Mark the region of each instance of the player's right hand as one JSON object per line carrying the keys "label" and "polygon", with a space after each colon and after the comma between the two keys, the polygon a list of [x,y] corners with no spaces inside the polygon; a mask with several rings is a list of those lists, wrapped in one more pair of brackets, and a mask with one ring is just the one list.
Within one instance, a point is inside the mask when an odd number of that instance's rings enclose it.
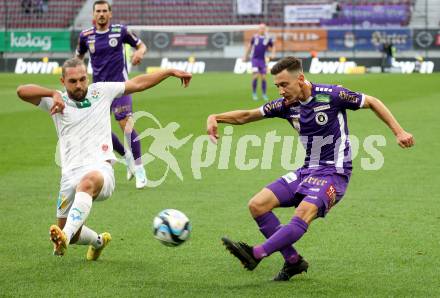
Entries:
{"label": "player's right hand", "polygon": [[215,116],[214,115],[210,115],[207,119],[207,134],[208,134],[211,141],[215,144],[217,144],[217,139],[218,141],[219,137],[217,130],[218,128],[218,124]]}
{"label": "player's right hand", "polygon": [[63,100],[59,92],[57,91],[55,91],[52,96],[53,102],[53,104],[50,110],[50,114],[53,115],[57,113],[62,113],[65,107],[64,101]]}

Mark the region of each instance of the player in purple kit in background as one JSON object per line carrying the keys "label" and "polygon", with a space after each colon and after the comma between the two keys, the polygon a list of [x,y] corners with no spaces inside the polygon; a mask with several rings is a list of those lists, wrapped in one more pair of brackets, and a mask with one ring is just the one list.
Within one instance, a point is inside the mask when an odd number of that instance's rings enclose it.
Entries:
{"label": "player in purple kit in background", "polygon": [[[93,82],[123,82],[128,80],[128,74],[126,62],[124,58],[124,44],[128,44],[136,49],[131,62],[134,65],[139,65],[147,49],[145,45],[138,37],[128,30],[126,26],[118,24],[109,24],[112,17],[111,6],[107,1],[95,1],[93,7],[93,17],[95,26],[82,31],[80,35],[76,55],[78,58],[83,59],[86,52],[89,52],[93,73]],[[126,150],[116,135],[112,132],[113,149],[126,159],[127,167],[127,179],[130,180],[134,176],[136,179],[136,188],[140,189],[146,186],[147,182],[146,174],[141,159],[141,146],[140,141],[135,140],[138,136],[133,127],[132,114],[132,97],[129,95],[114,100],[111,109],[122,130],[127,141],[130,145],[130,150]]]}
{"label": "player in purple kit in background", "polygon": [[271,48],[271,54],[269,59],[275,59],[275,47],[274,42],[271,37],[267,33],[267,28],[265,24],[260,24],[259,27],[258,33],[253,36],[249,44],[247,45],[243,61],[247,61],[250,54],[251,58],[252,68],[253,73],[252,88],[253,100],[258,100],[257,90],[258,78],[261,82],[262,96],[264,100],[268,100],[266,93],[267,88],[266,77],[267,68],[266,61],[266,52]]}
{"label": "player in purple kit in background", "polygon": [[[301,238],[315,218],[324,217],[330,209],[342,199],[348,185],[352,169],[350,146],[346,110],[371,109],[389,127],[396,137],[397,142],[403,149],[414,145],[414,137],[402,128],[385,105],[378,99],[368,95],[351,91],[338,85],[313,84],[306,80],[302,69],[301,60],[293,57],[287,57],[280,60],[271,70],[276,85],[282,98],[274,100],[257,109],[234,111],[209,116],[207,122],[207,130],[210,137],[215,143],[218,138],[218,123],[243,124],[263,119],[276,117],[286,119],[299,134],[306,151],[304,166],[287,174],[265,187],[249,201],[249,209],[261,232],[267,239],[264,243],[252,247],[242,242],[235,242],[226,237],[222,238],[223,243],[230,252],[239,259],[248,270],[253,270],[262,259],[277,251],[283,255],[285,262],[281,270],[275,277],[275,281],[286,281],[295,275],[308,270],[308,264],[298,253],[293,245]],[[283,226],[272,211],[276,207],[296,207],[294,216],[288,224]]]}

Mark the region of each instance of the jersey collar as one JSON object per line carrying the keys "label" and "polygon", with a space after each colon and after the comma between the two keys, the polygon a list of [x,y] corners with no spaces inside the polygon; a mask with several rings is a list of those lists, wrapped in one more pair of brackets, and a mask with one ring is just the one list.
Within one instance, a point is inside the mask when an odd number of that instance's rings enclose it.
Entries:
{"label": "jersey collar", "polygon": [[98,30],[95,26],[95,32],[98,34],[104,34],[109,32],[110,31],[110,27],[103,31],[98,31]]}
{"label": "jersey collar", "polygon": [[307,85],[311,86],[311,90],[312,92],[311,97],[310,95],[308,99],[307,97],[307,100],[303,101],[298,101],[302,104],[300,105],[306,105],[312,101],[314,97],[313,90],[313,84],[307,80],[305,80],[306,85]]}

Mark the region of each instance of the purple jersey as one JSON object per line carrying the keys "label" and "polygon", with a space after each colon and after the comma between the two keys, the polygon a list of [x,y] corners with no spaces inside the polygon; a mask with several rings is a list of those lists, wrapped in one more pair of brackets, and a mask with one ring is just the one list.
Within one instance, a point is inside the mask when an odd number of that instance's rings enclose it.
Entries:
{"label": "purple jersey", "polygon": [[76,51],[76,55],[83,55],[89,50],[93,73],[93,82],[125,82],[128,78],[126,63],[124,57],[124,48],[123,44],[128,44],[133,47],[135,47],[141,43],[141,40],[134,34],[127,30],[126,26],[118,24],[112,24],[106,32],[97,31],[95,27],[94,27],[81,31],[78,44]]}
{"label": "purple jersey", "polygon": [[298,102],[288,106],[286,104],[284,98],[277,99],[267,103],[261,107],[262,114],[267,118],[277,117],[285,119],[299,132],[300,139],[306,151],[304,167],[308,168],[322,166],[329,167],[348,174],[351,173],[352,166],[350,146],[350,142],[348,138],[349,133],[347,123],[346,109],[356,110],[362,107],[364,103],[364,95],[336,85],[312,84],[312,95],[306,102]]}
{"label": "purple jersey", "polygon": [[263,36],[255,34],[252,38],[250,42],[251,44],[251,58],[254,59],[259,59],[264,61],[266,52],[269,48],[273,47],[273,42],[272,38],[267,35],[263,35]]}

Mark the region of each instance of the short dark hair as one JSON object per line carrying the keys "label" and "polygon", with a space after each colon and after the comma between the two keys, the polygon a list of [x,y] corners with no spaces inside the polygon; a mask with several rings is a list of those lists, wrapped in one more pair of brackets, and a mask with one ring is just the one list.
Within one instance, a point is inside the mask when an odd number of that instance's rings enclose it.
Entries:
{"label": "short dark hair", "polygon": [[67,67],[68,68],[72,68],[83,65],[82,66],[86,67],[84,61],[80,59],[75,57],[76,58],[71,58],[67,60],[63,63],[62,70],[62,75],[64,78]]}
{"label": "short dark hair", "polygon": [[271,74],[274,75],[278,74],[281,72],[286,69],[287,71],[292,72],[303,72],[302,62],[301,59],[291,56],[280,59],[271,69]]}
{"label": "short dark hair", "polygon": [[93,11],[95,11],[95,6],[97,5],[106,4],[108,7],[110,12],[112,10],[111,7],[110,3],[108,1],[102,0],[97,0],[99,1],[95,1],[93,5]]}

